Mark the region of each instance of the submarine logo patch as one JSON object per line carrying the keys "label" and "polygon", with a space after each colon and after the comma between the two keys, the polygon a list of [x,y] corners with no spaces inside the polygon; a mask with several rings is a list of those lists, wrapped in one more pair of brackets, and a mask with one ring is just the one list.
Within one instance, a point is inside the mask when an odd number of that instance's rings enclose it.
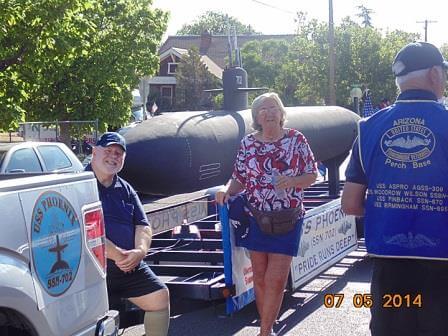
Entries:
{"label": "submarine logo patch", "polygon": [[67,199],[62,195],[53,191],[49,191],[40,195],[36,202],[32,213],[31,230],[31,241],[32,259],[40,284],[48,294],[55,297],[61,295],[67,291],[74,281],[80,264],[82,244],[82,239],[79,220],[73,207]]}
{"label": "submarine logo patch", "polygon": [[422,125],[410,124],[406,124],[391,128],[384,133],[381,139],[381,148],[384,154],[391,160],[402,162],[412,162],[412,163],[424,160],[430,156],[435,147],[435,138],[433,132],[428,128]]}

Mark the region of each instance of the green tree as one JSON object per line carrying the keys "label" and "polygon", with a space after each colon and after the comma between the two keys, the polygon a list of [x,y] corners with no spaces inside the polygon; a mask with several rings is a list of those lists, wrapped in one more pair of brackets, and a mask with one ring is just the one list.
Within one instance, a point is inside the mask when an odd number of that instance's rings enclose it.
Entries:
{"label": "green tree", "polygon": [[120,125],[128,120],[132,101],[131,91],[137,84],[140,77],[144,75],[153,75],[158,65],[157,48],[166,28],[167,14],[157,9],[152,9],[149,2],[145,0],[80,0],[76,1],[56,0],[37,1],[25,0],[0,0],[1,5],[0,14],[1,26],[0,41],[2,48],[0,59],[5,60],[16,58],[9,66],[0,68],[0,127],[6,128],[23,120],[86,120],[99,119],[101,129],[105,129],[107,125]]}
{"label": "green tree", "polygon": [[280,94],[285,104],[290,105],[294,105],[298,103],[294,96],[298,80],[296,70],[290,71],[291,68],[295,69],[297,65],[295,60],[292,57],[291,44],[288,40],[265,40],[263,41],[252,41],[244,45],[241,51],[244,67],[248,74],[248,83],[250,87],[265,87]]}
{"label": "green tree", "polygon": [[[335,28],[336,60],[336,88],[337,104],[343,106],[349,106],[349,93],[353,84],[361,84],[371,90],[375,104],[384,97],[393,98],[396,93],[396,89],[390,67],[394,56],[402,46],[415,39],[415,34],[408,33],[401,31],[394,31],[384,35],[377,29],[370,27],[363,27],[346,17],[341,24]],[[294,50],[295,57],[298,61],[296,71],[298,80],[298,84],[295,96],[301,104],[320,104],[328,99],[328,29],[326,24],[313,20],[303,24],[298,30],[298,36],[294,44]]]}
{"label": "green tree", "polygon": [[256,34],[260,34],[254,30],[250,25],[246,25],[242,23],[237,19],[227,14],[220,12],[212,11],[208,11],[198,17],[193,23],[189,24],[184,24],[180,30],[175,34],[180,35],[200,35],[205,32],[215,35],[227,35],[229,27],[235,27],[237,34],[245,34],[249,35]]}
{"label": "green tree", "polygon": [[86,1],[73,1],[57,0],[39,1],[15,0],[0,0],[0,129],[15,128],[19,121],[24,121],[30,95],[39,85],[39,79],[34,77],[30,74],[44,68],[54,60],[63,48],[68,48],[67,44],[71,44],[69,53],[82,52],[81,35],[88,33],[90,28],[84,21],[82,26],[75,28],[67,17],[76,17],[91,4]]}
{"label": "green tree", "polygon": [[265,86],[274,89],[275,79],[279,74],[280,67],[287,59],[289,48],[289,43],[284,40],[266,40],[262,41],[252,41],[245,44],[241,51],[243,61],[245,70],[252,74],[248,79],[250,86]]}
{"label": "green tree", "polygon": [[176,75],[176,98],[175,109],[180,111],[183,110],[203,110],[213,108],[213,102],[209,93],[204,92],[204,90],[217,88],[219,85],[219,79],[217,78],[208,71],[206,65],[201,61],[201,57],[197,48],[194,47],[188,50],[188,54],[183,56],[177,68]]}
{"label": "green tree", "polygon": [[[297,36],[292,43],[282,43],[271,41],[247,43],[242,49],[242,57],[244,66],[248,72],[249,84],[253,86],[266,86],[279,93],[282,99],[286,105],[318,105],[325,104],[328,100],[329,49],[328,40],[328,26],[326,22],[320,22],[315,19],[308,21],[304,13],[298,13],[297,26]],[[347,17],[335,28],[336,62],[336,96],[338,105],[350,107],[350,90],[355,83],[371,90],[374,104],[378,104],[383,97],[393,100],[397,92],[391,69],[393,58],[399,49],[416,38],[416,34],[408,33],[401,31],[393,31],[385,34],[381,31],[373,27],[364,27]]]}
{"label": "green tree", "polygon": [[297,53],[296,58],[298,61],[298,71],[300,75],[297,89],[294,96],[299,100],[302,105],[320,105],[327,96],[328,86],[328,52],[327,29],[325,23],[320,23],[313,19],[309,24],[298,30],[298,37],[295,42],[294,48]]}
{"label": "green tree", "polygon": [[447,58],[448,60],[448,43],[444,43],[441,47],[440,49],[446,61]]}
{"label": "green tree", "polygon": [[361,6],[357,6],[357,7],[360,12],[361,13],[356,14],[356,16],[361,18],[362,20],[362,25],[365,27],[373,27],[372,23],[371,14],[374,13],[373,10],[368,8],[363,5],[359,5]]}

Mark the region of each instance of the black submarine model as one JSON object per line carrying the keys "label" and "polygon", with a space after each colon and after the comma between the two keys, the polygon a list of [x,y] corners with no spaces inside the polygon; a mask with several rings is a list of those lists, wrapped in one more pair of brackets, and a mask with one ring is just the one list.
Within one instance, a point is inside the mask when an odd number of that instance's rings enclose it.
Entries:
{"label": "black submarine model", "polygon": [[[237,65],[226,68],[223,72],[223,91],[224,97],[223,110],[209,111],[168,112],[144,121],[124,134],[127,144],[127,153],[124,167],[120,175],[132,184],[137,191],[146,194],[166,196],[191,192],[225,184],[231,176],[237,152],[242,138],[246,135],[253,132],[251,111],[248,107],[248,92],[256,89],[247,88],[247,73],[240,65],[237,48]],[[347,156],[357,133],[357,123],[359,116],[350,110],[336,106],[303,106],[301,107],[286,107],[287,117],[285,127],[297,129],[306,136],[317,161],[323,162],[328,170],[330,196],[339,194],[339,166]]]}

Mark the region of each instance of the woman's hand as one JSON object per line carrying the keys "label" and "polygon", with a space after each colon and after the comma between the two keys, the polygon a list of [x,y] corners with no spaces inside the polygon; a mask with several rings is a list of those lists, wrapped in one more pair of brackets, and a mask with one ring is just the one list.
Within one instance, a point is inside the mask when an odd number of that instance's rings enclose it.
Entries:
{"label": "woman's hand", "polygon": [[317,173],[307,173],[297,176],[284,176],[282,175],[278,176],[278,180],[276,185],[274,186],[278,189],[299,188],[303,189],[308,187],[313,183],[315,182],[317,175]]}
{"label": "woman's hand", "polygon": [[281,175],[277,177],[277,182],[275,186],[276,189],[286,189],[296,187],[297,182],[297,178],[296,176],[290,177],[292,176],[285,176]]}
{"label": "woman's hand", "polygon": [[228,192],[228,188],[226,187],[224,187],[224,188],[220,190],[215,193],[215,199],[218,204],[222,205],[227,202],[230,196]]}
{"label": "woman's hand", "polygon": [[243,190],[243,186],[237,181],[233,179],[229,180],[229,181],[226,186],[225,186],[215,194],[215,199],[218,204],[222,205],[225,203],[227,203],[231,195],[232,196],[238,194],[239,192]]}

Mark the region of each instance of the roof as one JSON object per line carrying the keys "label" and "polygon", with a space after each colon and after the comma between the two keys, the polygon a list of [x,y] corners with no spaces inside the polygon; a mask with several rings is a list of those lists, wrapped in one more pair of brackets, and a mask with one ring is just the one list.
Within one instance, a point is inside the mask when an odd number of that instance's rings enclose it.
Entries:
{"label": "roof", "polygon": [[206,55],[202,55],[204,56],[201,56],[201,60],[206,66],[209,72],[219,79],[222,79],[222,76],[223,68],[220,67],[212,60]]}
{"label": "roof", "polygon": [[160,59],[164,59],[165,58],[172,53],[178,57],[181,58],[183,55],[188,53],[188,51],[187,49],[183,49],[174,47],[169,49],[168,49],[163,52],[159,53]]}
{"label": "roof", "polygon": [[[163,55],[164,53],[172,48],[187,50],[194,46],[199,50],[201,54],[207,56],[219,67],[223,69],[226,67],[226,59],[229,55],[228,48],[228,35],[210,35],[204,34],[202,35],[181,35],[169,36],[159,50],[159,55]],[[238,35],[237,40],[239,48],[248,42],[253,41],[261,41],[273,39],[278,40],[285,40],[292,41],[296,35],[290,34],[284,34],[282,35]],[[208,44],[203,41],[208,39],[209,39]]]}

